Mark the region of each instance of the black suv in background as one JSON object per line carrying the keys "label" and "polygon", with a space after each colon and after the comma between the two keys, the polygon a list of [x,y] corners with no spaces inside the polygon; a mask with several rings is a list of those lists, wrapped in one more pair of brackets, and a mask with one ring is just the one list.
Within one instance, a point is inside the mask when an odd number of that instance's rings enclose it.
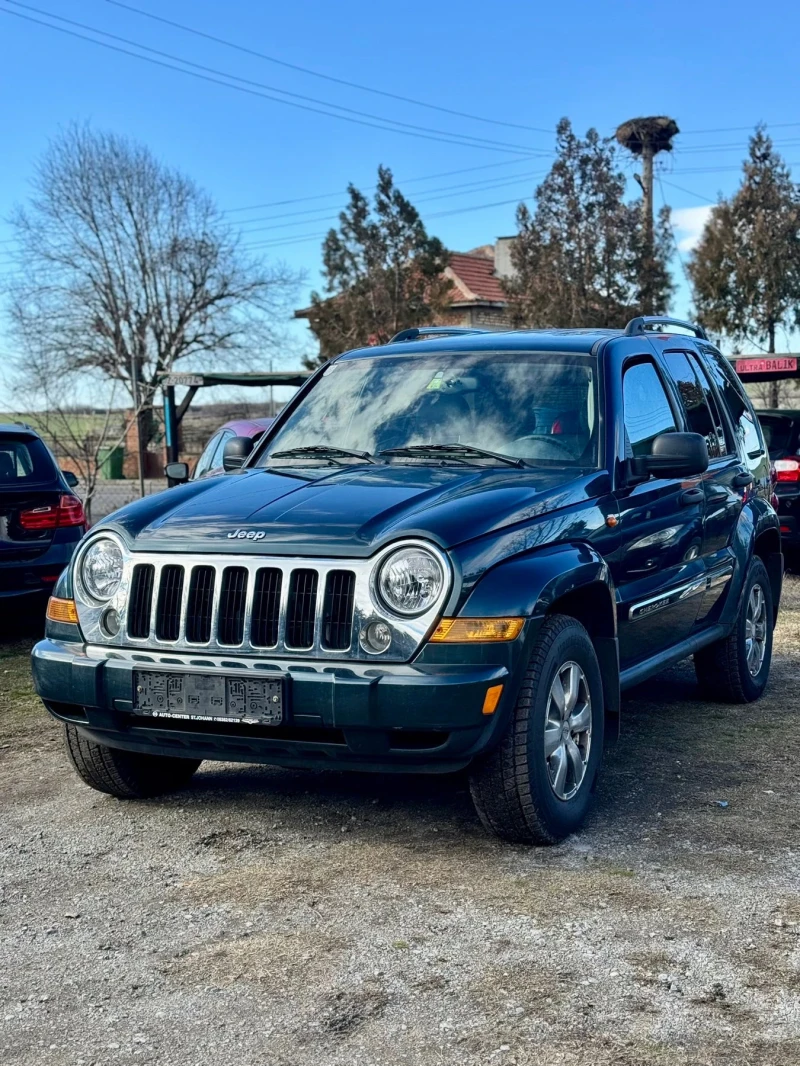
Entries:
{"label": "black suv in background", "polygon": [[794,570],[800,570],[800,410],[781,410],[774,409],[757,411],[773,466],[776,493],[778,501],[778,512],[784,552],[787,558],[787,564]]}
{"label": "black suv in background", "polygon": [[384,772],[468,772],[474,803],[486,827],[509,840],[552,843],[580,826],[590,805],[606,740],[618,731],[621,691],[692,655],[699,683],[714,698],[743,703],[759,698],[767,683],[784,564],[767,454],[755,414],[733,369],[698,327],[638,317],[624,329],[448,333],[348,352],[327,364],[304,385],[257,443],[237,436],[224,449],[225,476],[204,478],[126,506],[91,531],[53,592],[45,638],[33,649],[34,682],[49,711],[64,724],[69,757],[88,786],[126,799],[185,786],[203,758]]}
{"label": "black suv in background", "polygon": [[85,532],[86,522],[81,501],[72,490],[78,481],[74,474],[60,471],[51,453],[35,431],[20,424],[0,424],[0,600],[41,598],[52,590],[61,573],[70,561],[77,544]]}

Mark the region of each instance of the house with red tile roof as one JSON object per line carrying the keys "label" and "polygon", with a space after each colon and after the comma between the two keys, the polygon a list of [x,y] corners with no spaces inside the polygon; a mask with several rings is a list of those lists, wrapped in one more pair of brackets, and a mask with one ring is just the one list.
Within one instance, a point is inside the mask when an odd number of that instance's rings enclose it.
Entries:
{"label": "house with red tile roof", "polygon": [[[501,278],[509,276],[512,272],[510,253],[513,238],[499,238],[495,243],[482,246],[465,253],[453,252],[444,274],[452,282],[452,297],[449,309],[434,323],[426,322],[419,325],[450,325],[502,329],[510,328],[511,324],[507,299],[501,284]],[[308,318],[312,308],[304,308],[294,311],[294,317],[300,319]]]}

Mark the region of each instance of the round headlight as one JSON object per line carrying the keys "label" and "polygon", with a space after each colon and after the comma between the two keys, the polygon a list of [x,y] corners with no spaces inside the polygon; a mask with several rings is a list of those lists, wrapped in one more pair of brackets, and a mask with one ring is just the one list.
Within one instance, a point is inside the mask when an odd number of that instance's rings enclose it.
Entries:
{"label": "round headlight", "polygon": [[121,550],[115,541],[108,539],[99,539],[87,550],[81,562],[81,581],[89,595],[95,600],[106,601],[112,597],[119,587],[123,572],[123,558]]}
{"label": "round headlight", "polygon": [[429,610],[436,602],[441,594],[444,582],[443,569],[437,558],[423,548],[410,547],[396,551],[385,560],[380,569],[377,582],[380,595],[386,606],[401,615],[417,615]]}

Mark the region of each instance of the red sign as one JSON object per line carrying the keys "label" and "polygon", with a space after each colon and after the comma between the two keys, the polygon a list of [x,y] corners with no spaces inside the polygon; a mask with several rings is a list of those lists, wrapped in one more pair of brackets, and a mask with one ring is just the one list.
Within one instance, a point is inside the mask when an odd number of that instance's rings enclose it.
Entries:
{"label": "red sign", "polygon": [[797,371],[797,357],[776,356],[778,357],[765,357],[738,359],[736,363],[736,373],[781,373]]}

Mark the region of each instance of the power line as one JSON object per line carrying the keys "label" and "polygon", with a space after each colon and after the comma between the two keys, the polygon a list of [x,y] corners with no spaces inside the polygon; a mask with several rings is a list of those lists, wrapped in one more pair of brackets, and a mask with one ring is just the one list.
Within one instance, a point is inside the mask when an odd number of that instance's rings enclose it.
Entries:
{"label": "power line", "polygon": [[[500,181],[467,183],[461,186],[453,186],[430,190],[431,195],[425,195],[415,199],[413,206],[447,198],[468,195],[480,191],[486,191],[513,186],[540,175],[540,171]],[[272,229],[285,228],[313,221],[323,222],[336,220],[338,215],[330,215],[332,208],[327,207],[306,211],[291,212],[247,220],[242,226],[251,223],[279,220],[295,216],[295,220],[290,222],[281,222],[276,226],[258,227],[254,229],[242,229],[242,233],[247,235]],[[327,211],[327,217],[312,220],[311,215],[325,214]]]}
{"label": "power line", "polygon": [[[487,169],[513,165],[523,162],[527,162],[536,157],[530,156],[521,156],[516,159],[504,160],[472,167],[455,169],[445,172],[398,181],[398,185],[406,185],[467,173],[475,172]],[[262,203],[228,209],[223,213],[227,214],[306,202],[322,199],[328,199],[342,196],[342,189],[335,192]],[[366,191],[374,192],[378,186],[372,186]]]}
{"label": "power line", "polygon": [[363,85],[270,56],[250,48],[144,10],[118,0],[105,0],[114,6],[130,11],[138,15],[250,55],[255,57],[320,79],[402,102],[471,120],[515,129],[552,134],[555,130],[492,119],[462,112],[372,87]]}
{"label": "power line", "polygon": [[[656,175],[660,185],[663,183],[677,190],[689,195],[697,197],[699,199],[704,201],[709,204],[716,205],[717,201],[685,188],[666,179],[662,179],[660,175]],[[662,188],[662,196],[663,194],[663,186]]]}
{"label": "power line", "polygon": [[[7,8],[0,9],[6,13],[117,52],[212,83],[299,109],[390,132],[467,147],[506,152],[510,151],[544,155],[553,154],[524,146],[424,127],[360,111],[284,90],[209,67],[140,43],[14,0],[4,2],[89,31],[95,34],[115,40],[174,62],[165,62],[77,32]],[[285,99],[273,93],[280,93],[293,99]],[[322,108],[337,108],[342,114]],[[184,67],[196,68],[190,71]],[[174,64],[181,63],[183,67]]]}
{"label": "power line", "polygon": [[[740,126],[694,130],[681,130],[681,135],[704,135],[712,133],[725,133],[730,132],[753,131],[758,123],[752,123],[751,125],[745,126]],[[796,127],[800,126],[800,122],[790,122],[788,123],[767,124],[768,129],[772,129]]]}

